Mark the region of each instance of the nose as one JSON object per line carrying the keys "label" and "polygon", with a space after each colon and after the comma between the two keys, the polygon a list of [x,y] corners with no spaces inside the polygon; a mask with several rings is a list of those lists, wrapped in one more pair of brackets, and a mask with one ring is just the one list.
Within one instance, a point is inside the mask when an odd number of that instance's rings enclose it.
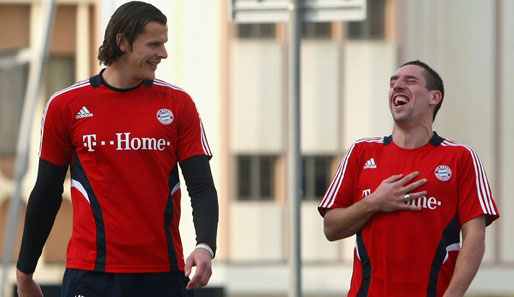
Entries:
{"label": "nose", "polygon": [[166,46],[162,46],[158,54],[161,59],[166,59],[168,56],[167,51],[165,47]]}
{"label": "nose", "polygon": [[404,88],[404,84],[402,80],[400,79],[396,79],[398,80],[395,80],[391,87],[393,90],[397,90],[402,89]]}

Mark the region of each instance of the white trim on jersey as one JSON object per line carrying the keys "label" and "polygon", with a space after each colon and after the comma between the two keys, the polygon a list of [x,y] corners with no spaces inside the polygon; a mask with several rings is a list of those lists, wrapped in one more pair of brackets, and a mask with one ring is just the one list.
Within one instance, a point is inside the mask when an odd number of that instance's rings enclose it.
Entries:
{"label": "white trim on jersey", "polygon": [[445,257],[443,261],[443,265],[447,260],[449,255],[449,252],[454,251],[460,251],[461,248],[459,243],[455,243],[446,247],[446,253]]}
{"label": "white trim on jersey", "polygon": [[203,126],[203,124],[201,120],[200,120],[201,138],[202,147],[204,151],[205,154],[209,156],[212,156],[212,153],[208,143],[207,140]]}
{"label": "white trim on jersey", "polygon": [[83,186],[79,181],[72,179],[71,182],[71,186],[72,188],[76,188],[83,196],[88,202],[90,204],[91,204],[87,192]]}
{"label": "white trim on jersey", "polygon": [[201,136],[201,142],[203,150],[205,155],[210,156],[212,156],[212,152],[209,146],[203,125],[200,117],[200,113],[198,112],[198,108],[196,104],[196,103],[192,97],[188,92],[181,88],[164,81],[159,79],[154,79],[153,83],[159,86],[167,87],[172,89],[181,91],[188,95],[191,99],[194,104],[197,111],[200,122]]}
{"label": "white trim on jersey", "polygon": [[329,186],[325,195],[321,201],[318,207],[325,208],[331,208],[335,202],[336,197],[338,193],[346,172],[348,161],[353,150],[356,144],[363,142],[376,143],[383,143],[383,138],[376,137],[374,138],[367,138],[361,139],[357,141],[353,144],[345,155],[341,162],[334,178]]}
{"label": "white trim on jersey", "polygon": [[177,182],[177,183],[173,188],[171,192],[171,196],[173,196],[179,189],[180,191],[180,182]]}
{"label": "white trim on jersey", "polygon": [[492,201],[492,197],[490,188],[485,171],[478,156],[474,150],[470,146],[446,140],[440,145],[445,146],[457,146],[466,148],[470,152],[473,162],[475,173],[476,178],[475,179],[479,201],[482,208],[484,214],[497,215]]}
{"label": "white trim on jersey", "polygon": [[89,80],[83,80],[69,87],[59,91],[53,94],[50,98],[44,110],[43,116],[42,119],[41,132],[40,141],[39,156],[41,156],[42,147],[44,132],[46,117],[48,109],[52,101],[58,96],[69,91],[87,86],[91,85],[90,84]]}
{"label": "white trim on jersey", "polygon": [[179,87],[162,80],[158,79],[154,79],[153,83],[157,85],[171,88],[177,90],[179,90],[187,94],[191,97],[185,90]]}
{"label": "white trim on jersey", "polygon": [[355,241],[355,248],[356,254],[359,260],[361,260],[361,258],[359,252],[359,245],[357,239]]}

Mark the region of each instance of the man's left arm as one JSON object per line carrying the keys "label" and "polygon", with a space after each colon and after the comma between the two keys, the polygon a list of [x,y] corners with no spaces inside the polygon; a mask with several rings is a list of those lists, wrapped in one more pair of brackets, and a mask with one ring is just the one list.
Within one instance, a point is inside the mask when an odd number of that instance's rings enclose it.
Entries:
{"label": "man's left arm", "polygon": [[453,276],[447,289],[443,297],[459,297],[463,296],[471,283],[479,268],[485,251],[485,239],[486,215],[482,215],[467,222],[462,225],[462,232],[463,238],[462,247],[458,255]]}
{"label": "man's left arm", "polygon": [[191,157],[181,162],[180,165],[187,187],[193,210],[193,219],[196,232],[196,236],[197,246],[186,260],[185,269],[186,277],[190,274],[193,266],[197,266],[195,274],[187,285],[188,290],[199,288],[205,286],[208,282],[212,274],[211,260],[215,257],[218,219],[219,214],[217,194],[213,180],[208,157],[204,155],[200,155]]}

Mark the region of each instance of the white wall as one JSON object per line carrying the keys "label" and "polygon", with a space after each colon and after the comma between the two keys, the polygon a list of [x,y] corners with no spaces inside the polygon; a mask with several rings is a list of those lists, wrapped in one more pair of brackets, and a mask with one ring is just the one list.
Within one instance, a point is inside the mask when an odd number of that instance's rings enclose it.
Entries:
{"label": "white wall", "polygon": [[269,261],[277,263],[284,260],[285,239],[287,236],[285,232],[284,223],[285,212],[284,208],[281,204],[274,202],[264,202],[260,201],[254,202],[246,201],[244,202],[233,202],[230,206],[230,221],[229,225],[230,233],[230,260],[237,261],[258,263]]}
{"label": "white wall", "polygon": [[230,148],[233,152],[242,153],[248,152],[259,153],[280,153],[284,148],[284,113],[285,95],[284,90],[286,83],[284,79],[285,64],[282,45],[272,40],[246,41],[236,40],[231,43],[230,72],[230,126],[232,131]]}
{"label": "white wall", "polygon": [[339,151],[340,137],[340,124],[341,96],[342,72],[341,49],[339,44],[330,41],[310,40],[302,41],[301,54],[301,140],[302,153],[307,154],[334,154]]}
{"label": "white wall", "polygon": [[509,28],[514,28],[514,18],[512,18],[512,12],[514,12],[514,1],[505,0],[501,2],[503,7],[501,17],[503,26],[501,38],[503,39],[503,44],[501,48],[502,56],[501,71],[501,103],[500,108],[501,112],[499,116],[501,121],[501,140],[500,147],[502,166],[497,178],[500,182],[500,188],[496,190],[496,197],[501,197],[500,205],[501,221],[500,236],[502,244],[500,248],[501,259],[514,263],[514,238],[511,226],[514,226],[514,217],[511,215],[514,211],[514,191],[512,185],[514,178],[514,101],[512,97],[514,93],[514,35]]}
{"label": "white wall", "polygon": [[343,116],[343,146],[346,151],[354,141],[365,137],[369,137],[390,135],[392,130],[392,121],[388,105],[389,78],[396,68],[396,46],[385,42],[363,41],[348,41],[344,48],[344,103],[342,112]]}
{"label": "white wall", "polygon": [[301,237],[302,259],[308,263],[316,263],[323,262],[328,263],[337,261],[340,257],[342,241],[334,242],[329,242],[324,235],[323,228],[323,219],[317,210],[318,202],[306,201],[302,203],[301,212]]}

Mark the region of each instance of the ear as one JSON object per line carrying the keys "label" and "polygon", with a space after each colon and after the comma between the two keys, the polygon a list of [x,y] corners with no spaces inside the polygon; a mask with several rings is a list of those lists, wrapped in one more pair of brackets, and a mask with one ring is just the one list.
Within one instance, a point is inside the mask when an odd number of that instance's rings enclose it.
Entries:
{"label": "ear", "polygon": [[116,43],[122,52],[124,53],[126,52],[128,48],[128,44],[127,40],[124,36],[124,35],[120,33],[116,35]]}
{"label": "ear", "polygon": [[442,95],[440,91],[438,90],[433,90],[432,92],[431,90],[431,95],[430,104],[435,106],[435,105],[439,104],[439,103],[442,99]]}

